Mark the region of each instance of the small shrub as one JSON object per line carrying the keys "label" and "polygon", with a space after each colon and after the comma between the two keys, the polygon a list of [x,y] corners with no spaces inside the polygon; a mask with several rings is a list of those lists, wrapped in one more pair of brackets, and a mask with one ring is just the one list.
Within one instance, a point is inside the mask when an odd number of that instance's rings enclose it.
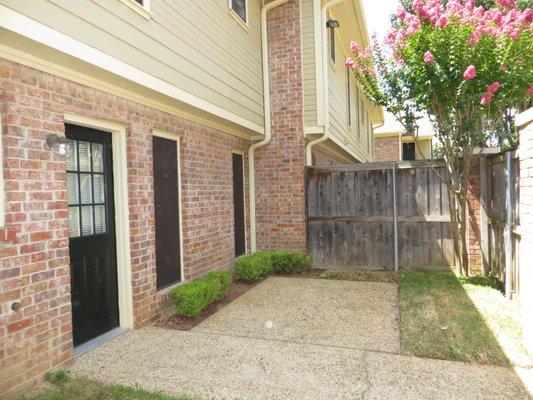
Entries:
{"label": "small shrub", "polygon": [[303,273],[311,267],[312,263],[312,257],[308,254],[291,251],[275,251],[270,253],[273,271],[276,274],[296,274]]}
{"label": "small shrub", "polygon": [[252,282],[258,281],[272,274],[296,274],[301,273],[309,269],[312,263],[312,258],[310,255],[293,251],[262,251],[251,255],[238,258],[235,262],[234,272],[236,279]]}
{"label": "small shrub", "polygon": [[244,281],[253,282],[260,280],[272,274],[273,272],[271,256],[269,252],[259,252],[236,259],[235,262],[234,275],[236,279]]}
{"label": "small shrub", "polygon": [[175,307],[176,315],[184,315],[190,317],[198,316],[209,304],[221,298],[229,291],[231,279],[231,271],[214,271],[190,283],[179,286],[171,290],[170,297]]}
{"label": "small shrub", "polygon": [[70,376],[69,372],[62,369],[59,370],[46,372],[46,373],[44,377],[45,381],[52,384],[59,384],[68,382],[70,380]]}

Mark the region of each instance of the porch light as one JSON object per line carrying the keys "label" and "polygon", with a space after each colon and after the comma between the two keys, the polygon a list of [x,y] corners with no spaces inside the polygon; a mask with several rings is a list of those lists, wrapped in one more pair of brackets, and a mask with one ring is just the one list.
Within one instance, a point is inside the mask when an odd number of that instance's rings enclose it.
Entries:
{"label": "porch light", "polygon": [[338,20],[329,19],[326,23],[327,28],[334,29],[341,27]]}
{"label": "porch light", "polygon": [[48,147],[54,150],[57,150],[58,154],[64,156],[67,152],[67,150],[69,143],[68,139],[65,137],[60,137],[56,134],[48,134],[46,137],[46,143]]}

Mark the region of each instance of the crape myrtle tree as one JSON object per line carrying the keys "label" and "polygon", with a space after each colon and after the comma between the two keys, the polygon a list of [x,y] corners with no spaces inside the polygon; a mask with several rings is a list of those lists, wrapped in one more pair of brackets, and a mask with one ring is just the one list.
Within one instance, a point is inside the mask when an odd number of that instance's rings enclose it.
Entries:
{"label": "crape myrtle tree", "polygon": [[495,138],[501,143],[507,129],[515,130],[512,121],[513,113],[530,105],[533,94],[533,12],[524,0],[518,4],[513,0],[407,0],[405,7],[401,5],[391,20],[391,29],[380,44],[374,36],[371,46],[361,49],[356,41],[349,44],[354,55],[346,60],[347,67],[351,69],[368,97],[394,115],[404,126],[407,132],[416,136],[418,119],[425,113],[429,116],[441,146],[448,174],[442,178],[448,187],[454,247],[462,274],[468,274],[469,267],[466,236],[467,206],[467,186],[474,148],[484,147]]}

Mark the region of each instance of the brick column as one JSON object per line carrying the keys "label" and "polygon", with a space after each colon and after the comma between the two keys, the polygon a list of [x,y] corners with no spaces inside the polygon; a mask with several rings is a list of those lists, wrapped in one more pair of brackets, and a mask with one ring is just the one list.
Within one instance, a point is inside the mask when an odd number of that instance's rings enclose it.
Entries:
{"label": "brick column", "polygon": [[522,312],[524,319],[523,323],[525,343],[527,349],[533,356],[533,265],[530,259],[530,254],[533,247],[533,108],[531,108],[518,116],[516,122],[519,128],[520,175],[520,188],[519,221],[522,234],[519,249],[519,289],[518,296],[523,309]]}
{"label": "brick column", "polygon": [[301,60],[300,13],[299,1],[293,0],[270,11],[268,15],[268,31],[271,104],[272,128],[272,142],[256,151],[256,195],[257,237],[258,249],[289,249],[306,250],[305,181],[304,177],[305,157],[305,142],[303,134],[303,100]]}
{"label": "brick column", "polygon": [[472,161],[472,162],[467,191],[467,240],[469,260],[469,274],[474,275],[482,274],[481,231],[481,209],[480,186],[480,159],[477,155]]}

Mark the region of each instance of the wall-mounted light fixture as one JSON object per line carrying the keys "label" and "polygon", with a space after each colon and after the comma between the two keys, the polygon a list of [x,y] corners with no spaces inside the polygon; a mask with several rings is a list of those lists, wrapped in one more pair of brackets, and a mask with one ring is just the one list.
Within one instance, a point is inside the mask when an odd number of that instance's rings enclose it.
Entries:
{"label": "wall-mounted light fixture", "polygon": [[51,149],[56,150],[57,150],[58,154],[63,155],[67,154],[68,145],[69,147],[69,142],[67,138],[63,137],[59,137],[58,135],[54,134],[48,134],[46,137],[46,143]]}
{"label": "wall-mounted light fixture", "polygon": [[339,21],[338,20],[330,19],[326,22],[326,26],[331,29],[335,29],[340,27]]}

